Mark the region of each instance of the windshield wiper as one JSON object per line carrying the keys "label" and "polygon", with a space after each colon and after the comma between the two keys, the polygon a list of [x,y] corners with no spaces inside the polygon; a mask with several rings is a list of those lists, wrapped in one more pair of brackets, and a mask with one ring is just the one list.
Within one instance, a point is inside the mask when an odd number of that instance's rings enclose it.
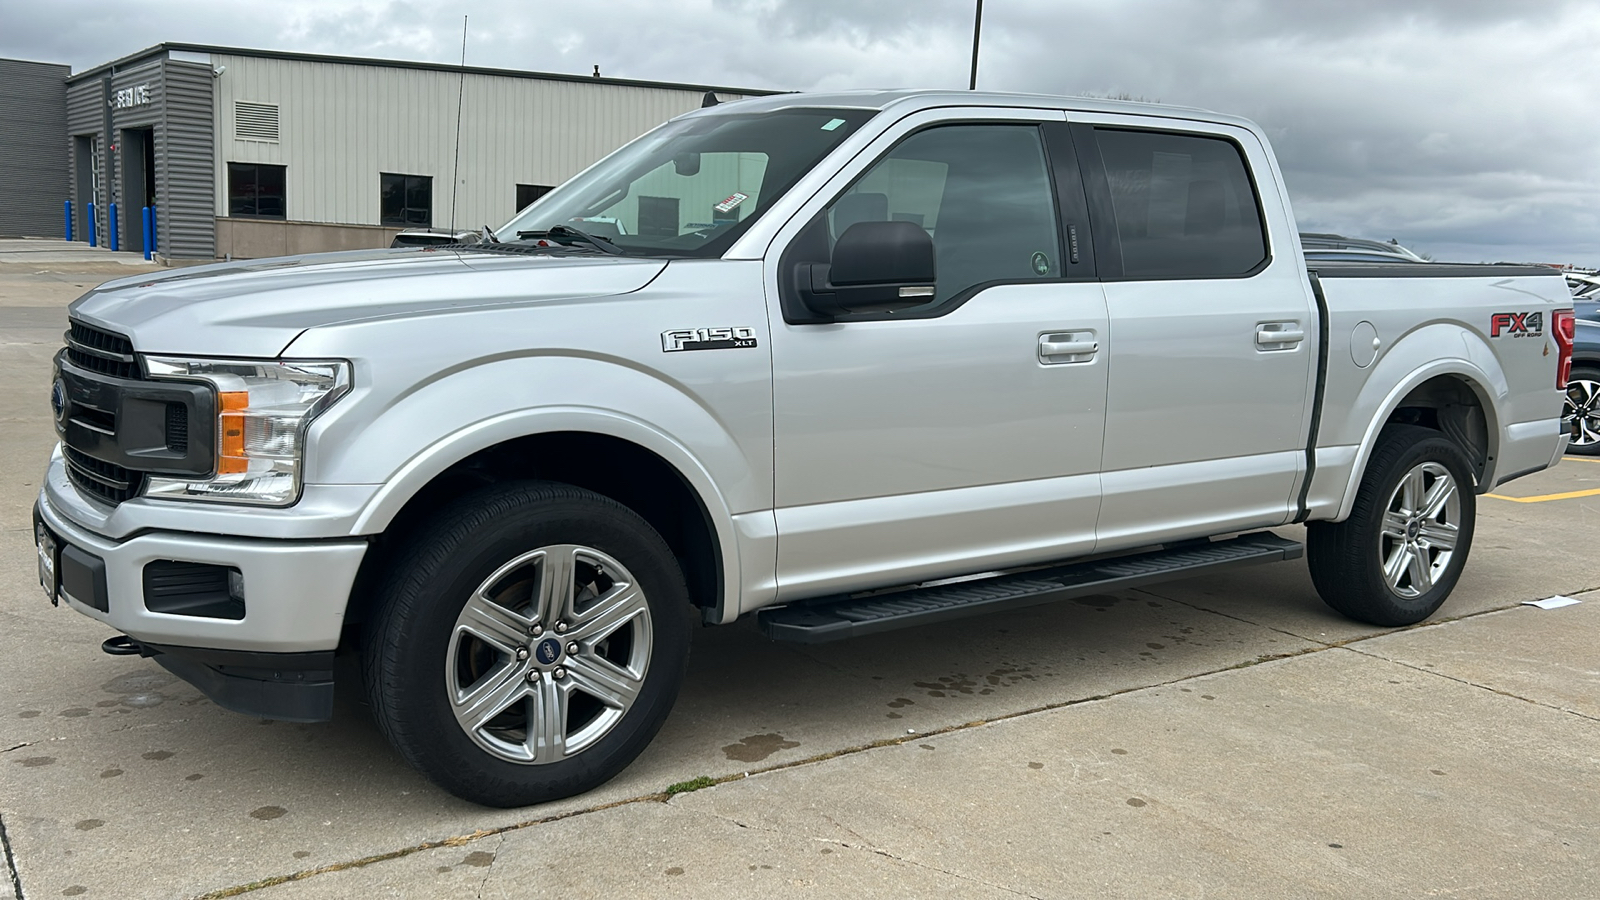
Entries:
{"label": "windshield wiper", "polygon": [[571,225],[557,224],[544,231],[534,230],[517,232],[519,239],[553,238],[559,240],[564,237],[579,239],[608,254],[615,255],[623,255],[624,251],[611,239],[601,236],[594,235]]}

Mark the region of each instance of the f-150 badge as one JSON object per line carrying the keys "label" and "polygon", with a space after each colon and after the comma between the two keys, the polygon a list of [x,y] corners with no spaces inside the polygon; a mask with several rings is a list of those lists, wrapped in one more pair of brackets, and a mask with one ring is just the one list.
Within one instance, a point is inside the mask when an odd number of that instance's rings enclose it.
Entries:
{"label": "f-150 badge", "polygon": [[1531,312],[1510,312],[1496,313],[1491,316],[1491,337],[1509,336],[1514,338],[1542,336],[1543,330],[1543,313],[1538,311]]}
{"label": "f-150 badge", "polygon": [[704,328],[671,330],[661,333],[663,352],[746,348],[753,348],[758,345],[755,329],[751,327],[716,327]]}

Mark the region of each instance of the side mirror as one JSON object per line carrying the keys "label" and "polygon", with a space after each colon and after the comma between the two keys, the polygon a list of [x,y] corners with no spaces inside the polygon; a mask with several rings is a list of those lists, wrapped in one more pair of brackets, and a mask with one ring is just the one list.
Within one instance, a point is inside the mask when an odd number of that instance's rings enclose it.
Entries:
{"label": "side mirror", "polygon": [[885,312],[925,305],[935,297],[936,266],[933,240],[921,226],[906,221],[871,221],[852,224],[837,241],[829,264],[802,264],[797,272],[801,297],[809,309],[826,316],[863,312]]}

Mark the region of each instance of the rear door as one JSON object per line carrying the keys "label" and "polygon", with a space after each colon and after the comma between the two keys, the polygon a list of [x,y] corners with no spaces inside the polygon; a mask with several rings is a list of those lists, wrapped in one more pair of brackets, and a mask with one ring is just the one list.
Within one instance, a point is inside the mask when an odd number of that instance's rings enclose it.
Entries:
{"label": "rear door", "polygon": [[[847,168],[777,237],[770,276],[775,423],[775,486],[779,593],[782,600],[930,578],[1087,552],[1093,549],[1106,383],[1106,305],[1094,273],[1084,200],[1070,146],[1046,149],[1046,129],[1067,127],[1060,111],[974,109],[952,123],[946,110],[915,114],[893,126]],[[931,233],[936,251],[936,295],[928,305],[899,312],[846,316],[832,322],[803,321],[784,294],[799,264],[827,262],[835,238],[856,221],[913,221]]]}
{"label": "rear door", "polygon": [[1286,203],[1270,175],[1258,183],[1251,172],[1274,172],[1265,148],[1247,129],[1125,117],[1084,117],[1071,127],[1084,167],[1109,315],[1110,361],[1098,549],[1103,552],[1159,541],[1289,522],[1302,472],[1318,341],[1314,299],[1298,254],[1292,246],[1273,246],[1268,236],[1292,238],[1294,231]]}

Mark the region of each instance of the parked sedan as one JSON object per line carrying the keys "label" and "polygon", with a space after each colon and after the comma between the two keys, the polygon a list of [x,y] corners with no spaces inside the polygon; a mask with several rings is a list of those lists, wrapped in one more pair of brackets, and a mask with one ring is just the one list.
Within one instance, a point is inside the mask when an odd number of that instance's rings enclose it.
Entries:
{"label": "parked sedan", "polygon": [[1576,426],[1569,448],[1569,453],[1585,455],[1600,455],[1600,319],[1579,317],[1576,321],[1572,371],[1567,388],[1567,400],[1562,416],[1576,419]]}

